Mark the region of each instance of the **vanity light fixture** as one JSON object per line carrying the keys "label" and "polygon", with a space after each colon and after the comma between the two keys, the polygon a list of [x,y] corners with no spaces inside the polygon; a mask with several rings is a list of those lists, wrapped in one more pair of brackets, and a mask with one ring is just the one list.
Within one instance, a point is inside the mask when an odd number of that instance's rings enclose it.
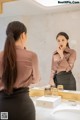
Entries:
{"label": "vanity light fixture", "polygon": [[2,13],[3,9],[3,3],[15,1],[17,0],[0,0],[0,15]]}
{"label": "vanity light fixture", "polygon": [[62,5],[60,2],[60,0],[33,0],[40,4],[46,7],[50,7],[55,6]]}

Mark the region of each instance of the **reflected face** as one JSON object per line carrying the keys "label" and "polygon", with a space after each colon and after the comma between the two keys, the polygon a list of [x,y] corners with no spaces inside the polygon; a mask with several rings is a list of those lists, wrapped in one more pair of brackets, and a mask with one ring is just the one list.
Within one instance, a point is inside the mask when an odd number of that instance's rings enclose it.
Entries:
{"label": "reflected face", "polygon": [[57,37],[58,47],[60,47],[64,49],[66,48],[68,41],[64,36],[60,35]]}

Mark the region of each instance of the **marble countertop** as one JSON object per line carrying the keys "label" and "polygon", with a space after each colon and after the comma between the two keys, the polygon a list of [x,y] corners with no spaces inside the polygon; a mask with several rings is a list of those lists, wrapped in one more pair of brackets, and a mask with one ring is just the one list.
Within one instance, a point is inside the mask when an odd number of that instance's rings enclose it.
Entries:
{"label": "marble countertop", "polygon": [[61,104],[57,106],[54,108],[47,108],[41,107],[36,105],[36,99],[40,97],[33,97],[31,98],[33,101],[35,106],[36,112],[36,120],[80,120],[80,102],[77,101],[73,102],[75,101],[62,100]]}

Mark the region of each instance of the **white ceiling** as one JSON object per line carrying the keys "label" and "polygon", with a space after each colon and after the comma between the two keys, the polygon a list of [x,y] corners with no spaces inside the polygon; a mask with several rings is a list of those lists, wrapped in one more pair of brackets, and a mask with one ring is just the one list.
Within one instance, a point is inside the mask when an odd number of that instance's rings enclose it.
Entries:
{"label": "white ceiling", "polygon": [[54,13],[66,11],[71,11],[80,10],[80,4],[74,4],[70,5],[72,4],[67,5],[57,6],[48,8],[44,7],[37,3],[33,0],[17,0],[13,2],[4,3],[3,8],[3,14],[0,14],[0,17],[10,16],[21,15],[32,15],[41,14],[50,13]]}

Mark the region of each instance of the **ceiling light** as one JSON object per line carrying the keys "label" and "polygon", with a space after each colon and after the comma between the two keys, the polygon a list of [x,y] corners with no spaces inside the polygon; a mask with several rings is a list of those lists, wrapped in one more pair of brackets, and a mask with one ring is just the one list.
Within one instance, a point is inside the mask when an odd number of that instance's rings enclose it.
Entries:
{"label": "ceiling light", "polygon": [[48,7],[61,5],[62,4],[57,2],[61,0],[35,0],[36,2],[44,6]]}

